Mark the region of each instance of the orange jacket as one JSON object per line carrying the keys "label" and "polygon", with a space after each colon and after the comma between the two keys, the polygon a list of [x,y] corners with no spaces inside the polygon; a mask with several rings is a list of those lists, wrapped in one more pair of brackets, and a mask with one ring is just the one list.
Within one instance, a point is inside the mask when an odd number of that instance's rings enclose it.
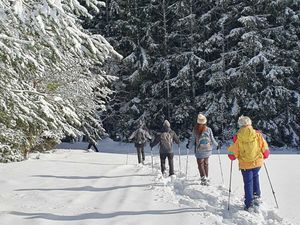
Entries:
{"label": "orange jacket", "polygon": [[262,166],[264,158],[268,155],[269,151],[268,145],[261,133],[257,131],[251,126],[246,126],[241,128],[238,132],[236,136],[236,140],[228,149],[228,155],[233,157],[233,156],[239,160],[239,169],[250,169]]}

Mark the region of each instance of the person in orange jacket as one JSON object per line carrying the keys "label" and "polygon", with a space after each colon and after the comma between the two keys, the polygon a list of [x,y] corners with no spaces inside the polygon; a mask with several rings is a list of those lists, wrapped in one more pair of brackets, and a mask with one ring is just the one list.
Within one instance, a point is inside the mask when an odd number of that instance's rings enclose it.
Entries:
{"label": "person in orange jacket", "polygon": [[261,133],[252,127],[252,122],[250,118],[246,116],[241,116],[238,120],[239,130],[233,139],[234,143],[228,148],[228,156],[230,160],[234,160],[237,158],[239,162],[239,168],[242,173],[244,185],[245,199],[245,205],[244,209],[248,211],[251,208],[255,205],[259,205],[260,201],[261,193],[259,182],[259,169],[263,166],[264,160],[269,157],[270,152],[266,141]]}

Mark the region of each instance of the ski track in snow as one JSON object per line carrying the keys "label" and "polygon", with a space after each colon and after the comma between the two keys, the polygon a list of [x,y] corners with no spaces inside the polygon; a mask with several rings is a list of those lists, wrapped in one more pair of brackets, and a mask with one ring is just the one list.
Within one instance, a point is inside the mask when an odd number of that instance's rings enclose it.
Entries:
{"label": "ski track in snow", "polygon": [[[278,215],[277,211],[264,204],[260,207],[259,211],[250,213],[243,210],[243,202],[240,196],[235,196],[233,191],[231,197],[230,211],[227,210],[228,198],[228,188],[213,182],[208,186],[201,186],[199,177],[193,176],[185,178],[184,174],[177,171],[175,179],[162,177],[159,168],[159,159],[156,155],[153,171],[150,161],[143,165],[130,164],[125,166],[124,155],[115,154],[115,164],[105,154],[63,150],[57,151],[53,154],[43,154],[40,160],[30,160],[15,164],[8,164],[0,168],[2,173],[10,173],[10,178],[6,180],[0,179],[0,184],[4,187],[0,195],[0,225],[24,225],[73,224],[79,225],[98,224],[119,225],[140,224],[174,224],[174,216],[177,224],[195,225],[202,224],[208,225],[212,224],[263,225],[288,225],[292,224]],[[136,161],[136,156],[130,156],[130,162]]]}
{"label": "ski track in snow", "polygon": [[[175,179],[168,177],[163,177],[159,169],[157,164],[153,173],[154,177],[153,179],[158,185],[155,186],[154,190],[157,194],[159,199],[172,202],[176,201],[181,205],[196,207],[204,211],[199,212],[204,219],[204,221],[199,224],[227,224],[250,225],[291,225],[294,224],[284,219],[277,214],[276,210],[269,207],[263,204],[254,212],[248,212],[243,210],[243,200],[231,194],[231,200],[230,209],[228,212],[228,189],[223,186],[212,183],[208,186],[204,186],[199,183],[201,183],[199,177],[195,177],[186,179],[183,173],[178,173]],[[142,168],[141,171],[148,171],[150,168]]]}

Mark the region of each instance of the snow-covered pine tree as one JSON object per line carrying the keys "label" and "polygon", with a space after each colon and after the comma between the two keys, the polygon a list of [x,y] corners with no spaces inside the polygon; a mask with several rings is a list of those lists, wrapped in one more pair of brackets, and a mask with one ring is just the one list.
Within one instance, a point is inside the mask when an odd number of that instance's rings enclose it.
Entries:
{"label": "snow-covered pine tree", "polygon": [[219,98],[221,98],[221,89],[225,90],[227,102],[227,118],[225,118],[228,124],[234,124],[238,116],[242,114],[248,115],[254,120],[254,124],[266,134],[273,144],[282,145],[284,144],[295,145],[299,144],[299,118],[296,112],[300,109],[297,106],[295,96],[299,95],[295,84],[299,82],[299,61],[299,14],[299,4],[293,1],[279,2],[269,1],[242,1],[238,2],[232,1],[222,1],[222,17],[218,22],[219,25],[216,33],[216,37],[222,37],[221,32],[223,25],[226,46],[223,59],[225,58],[225,75],[219,79],[219,72],[221,72],[221,57],[212,63],[212,68],[217,68],[216,73],[212,73],[211,79],[206,83],[210,88],[221,87],[215,91],[209,91],[205,93],[215,97],[213,103],[208,105],[205,110],[212,113],[218,111],[216,106]]}
{"label": "snow-covered pine tree", "polygon": [[201,41],[201,28],[198,24],[196,15],[201,9],[201,5],[199,1],[191,0],[181,0],[183,1],[178,1],[172,6],[173,12],[173,17],[175,17],[173,24],[170,29],[171,31],[169,36],[170,42],[170,47],[172,51],[169,56],[172,67],[173,74],[172,77],[169,81],[174,93],[171,99],[172,105],[172,118],[176,124],[182,128],[181,133],[189,132],[192,126],[195,122],[195,119],[198,112],[195,102],[196,98],[196,84],[195,75],[205,64],[204,60],[198,56],[197,44]]}
{"label": "snow-covered pine tree", "polygon": [[[5,152],[10,152],[15,155],[16,151],[26,157],[28,153],[43,141],[50,139],[57,143],[62,136],[67,135],[75,136],[82,133],[82,124],[91,124],[85,118],[94,114],[91,109],[96,108],[93,96],[92,89],[99,83],[105,84],[104,80],[108,81],[112,78],[93,73],[88,69],[96,63],[103,63],[106,58],[110,56],[120,57],[101,35],[91,35],[86,33],[81,29],[78,18],[80,16],[91,16],[86,8],[81,5],[77,0],[68,1],[52,0],[43,1],[37,0],[33,1],[19,0],[14,1],[2,0],[0,4],[0,27],[1,31],[0,38],[0,90],[1,101],[0,110],[1,117],[0,122],[1,130],[0,135],[1,147],[6,148]],[[100,1],[87,1],[87,5],[95,10],[104,3]],[[12,161],[21,157],[9,158],[2,154],[1,161]],[[80,101],[75,97],[79,96],[86,101]],[[104,86],[105,95],[109,93]],[[84,108],[84,105],[90,105],[90,108]],[[99,107],[104,107],[103,102]],[[104,131],[100,129],[99,134]],[[78,105],[82,106],[81,110]]]}
{"label": "snow-covered pine tree", "polygon": [[[273,1],[267,0],[243,1],[222,0],[218,1],[205,0],[139,1],[140,14],[134,14],[133,1],[118,1],[118,16],[110,18],[110,23],[118,25],[115,34],[109,37],[111,42],[126,58],[123,65],[119,67],[117,73],[123,82],[116,84],[120,87],[116,92],[114,104],[112,108],[111,118],[107,120],[113,131],[125,131],[132,128],[131,124],[141,116],[145,118],[150,128],[158,129],[164,119],[168,118],[176,129],[183,133],[195,122],[196,114],[203,111],[209,118],[209,125],[213,127],[215,133],[230,138],[237,128],[236,121],[241,114],[250,115],[258,129],[262,129],[273,143],[280,145],[286,144],[293,145],[299,143],[299,117],[297,113],[299,109],[299,42],[299,1]],[[145,52],[147,65],[146,69],[141,70],[140,55],[136,52],[137,46],[141,46]],[[134,34],[139,26],[139,40]],[[140,79],[128,79],[134,77]]]}
{"label": "snow-covered pine tree", "polygon": [[[121,53],[124,57],[121,63],[107,69],[109,74],[116,74],[120,79],[115,83],[114,87],[116,91],[107,112],[104,116],[104,124],[107,129],[112,131],[111,134],[113,138],[118,137],[127,137],[131,131],[126,128],[133,129],[139,120],[143,118],[142,107],[144,107],[142,103],[143,99],[135,93],[141,93],[141,85],[147,73],[149,60],[144,47],[150,44],[149,39],[145,38],[148,28],[149,16],[147,7],[148,1],[120,1],[114,0],[112,1],[107,1],[107,9],[96,16],[100,21],[96,19],[86,21],[85,26],[90,28],[94,33],[106,31],[107,37],[117,51]],[[104,26],[102,21],[105,17],[107,19]]]}

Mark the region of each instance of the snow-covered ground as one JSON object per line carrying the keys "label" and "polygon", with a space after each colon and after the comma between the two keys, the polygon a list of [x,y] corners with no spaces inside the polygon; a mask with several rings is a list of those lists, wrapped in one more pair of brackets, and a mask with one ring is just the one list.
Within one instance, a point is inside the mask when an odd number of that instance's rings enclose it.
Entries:
{"label": "snow-covered ground", "polygon": [[[241,176],[237,166],[237,162],[233,162],[232,188],[230,206],[230,211],[227,211],[230,162],[224,153],[220,156],[224,180],[223,185],[218,154],[214,154],[210,159],[210,170],[211,186],[201,186],[195,160],[191,153],[188,159],[188,178],[185,177],[187,156],[184,148],[181,152],[181,173],[179,169],[179,155],[175,156],[176,179],[160,178],[159,167],[158,149],[154,147],[154,169],[151,168],[150,150],[146,148],[146,165],[137,165],[137,159],[133,145],[116,143],[109,140],[105,140],[100,143],[100,153],[78,150],[78,148],[86,149],[87,143],[63,144],[56,150],[51,154],[42,154],[38,157],[33,154],[31,159],[18,163],[0,164],[0,183],[1,187],[0,198],[0,225],[63,225],[67,224],[94,225],[146,225],[161,224],[166,225],[183,224],[187,225],[212,224],[238,224],[242,225],[253,224],[300,224],[300,197],[298,193],[300,181],[300,173],[298,167],[300,155],[294,154],[272,154],[266,164],[279,205],[279,209],[275,209],[275,202],[264,167],[260,178],[263,197],[263,203],[259,212],[251,213],[242,210],[243,204],[243,186]],[[177,146],[174,151],[178,152]]]}

